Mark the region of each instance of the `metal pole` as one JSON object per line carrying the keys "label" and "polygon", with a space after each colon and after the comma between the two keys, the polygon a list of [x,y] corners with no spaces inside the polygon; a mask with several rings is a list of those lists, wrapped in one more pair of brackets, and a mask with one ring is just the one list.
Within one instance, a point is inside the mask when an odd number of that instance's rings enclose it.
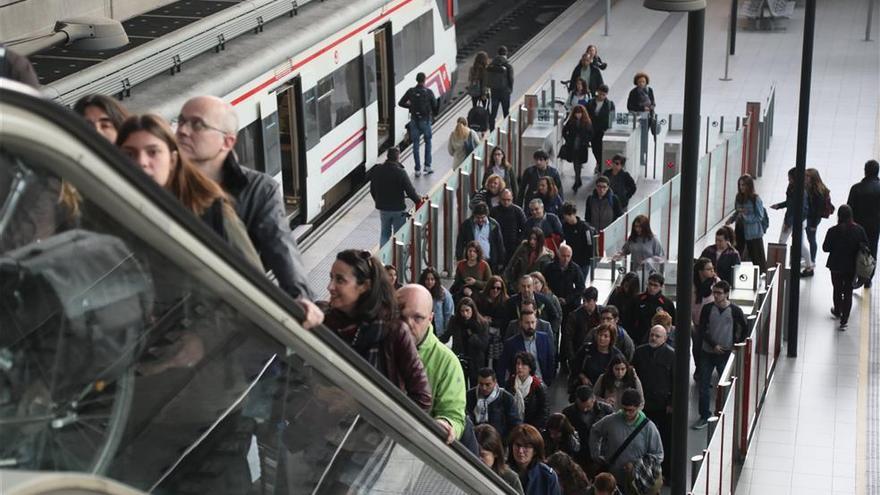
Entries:
{"label": "metal pole", "polygon": [[804,186],[805,165],[807,153],[812,66],[816,5],[816,0],[806,0],[805,23],[804,27],[798,117],[798,126],[794,186],[794,209],[792,213],[792,242],[790,260],[790,285],[789,326],[788,357],[797,357],[798,335],[798,320],[800,287],[800,270],[801,250],[803,239],[803,205],[805,193]]}
{"label": "metal pole", "polygon": [[[693,298],[692,284],[696,213],[697,173],[699,151],[701,88],[705,16],[705,9],[688,12],[683,119],[682,156],[679,225],[677,290],[676,298],[678,315],[690,315]],[[687,450],[688,427],[691,327],[690,317],[678,318],[676,329],[676,357],[674,378],[671,474],[671,495],[685,495],[689,489],[687,476],[688,460]]]}
{"label": "metal pole", "polygon": [[604,36],[609,36],[610,18],[611,0],[605,0],[605,15],[604,32]]}
{"label": "metal pole", "polygon": [[735,32],[736,30],[737,0],[731,0],[730,22],[728,26],[727,41],[727,47],[725,51],[725,63],[724,76],[720,80],[725,81],[729,81],[733,80],[729,76],[729,62],[730,56],[734,54],[735,50]]}
{"label": "metal pole", "polygon": [[[873,10],[874,4],[876,0],[868,0],[868,12],[866,26],[865,37],[865,41],[871,41],[870,35],[871,31],[872,22],[873,16]],[[607,33],[607,23],[606,25],[606,35]]]}

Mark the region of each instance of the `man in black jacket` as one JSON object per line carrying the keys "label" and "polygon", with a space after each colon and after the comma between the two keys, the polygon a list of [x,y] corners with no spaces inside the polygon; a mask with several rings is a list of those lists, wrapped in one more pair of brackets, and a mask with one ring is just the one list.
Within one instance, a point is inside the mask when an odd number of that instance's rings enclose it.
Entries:
{"label": "man in black jacket", "polygon": [[503,270],[505,257],[504,243],[500,227],[497,221],[489,217],[489,209],[486,203],[481,202],[474,205],[471,217],[465,220],[460,227],[456,244],[455,256],[458,261],[465,258],[465,246],[471,241],[477,240],[482,247],[484,257],[489,264],[493,272],[499,273]]}
{"label": "man in black jacket", "polygon": [[367,175],[370,181],[370,193],[380,214],[380,246],[384,246],[395,232],[403,226],[407,217],[407,210],[405,201],[407,197],[416,204],[421,200],[403,166],[399,161],[400,155],[399,148],[392,147],[387,150],[385,163],[374,166]]}
{"label": "man in black jacket", "polygon": [[538,149],[533,154],[533,160],[534,164],[525,169],[519,182],[521,189],[521,196],[520,201],[524,207],[531,198],[532,194],[537,190],[539,179],[543,177],[549,177],[553,180],[557,187],[560,197],[564,196],[560,173],[555,167],[550,165],[550,161],[548,153],[542,149]]}
{"label": "man in black jacket", "polygon": [[508,51],[506,46],[500,46],[497,51],[497,55],[486,68],[486,85],[491,91],[491,95],[490,130],[494,130],[494,124],[496,119],[499,103],[502,108],[503,115],[506,119],[509,113],[510,100],[512,91],[514,84],[514,72],[513,68],[507,59]]}
{"label": "man in black jacket", "polygon": [[585,277],[580,267],[572,261],[572,248],[566,244],[559,245],[557,259],[546,266],[543,271],[548,287],[558,297],[563,311],[562,324],[565,325],[566,315],[577,308],[580,304],[584,286]]}
{"label": "man in black jacket", "polygon": [[599,86],[594,98],[587,103],[586,109],[591,119],[592,123],[591,147],[597,164],[595,173],[598,173],[602,166],[602,155],[604,134],[609,129],[612,124],[611,120],[615,112],[614,102],[606,98],[610,88],[604,84]]}
{"label": "man in black jacket", "polygon": [[233,150],[237,139],[238,123],[235,112],[230,104],[215,96],[200,96],[188,100],[183,106],[177,119],[176,135],[181,153],[190,160],[205,174],[220,185],[232,197],[236,212],[246,226],[250,239],[260,256],[263,266],[272,272],[283,290],[301,302],[306,314],[304,325],[313,326],[323,321],[323,315],[317,307],[309,301],[311,295],[301,257],[287,220],[279,184],[266,174],[240,165]]}
{"label": "man in black jacket", "polygon": [[[880,171],[880,163],[876,160],[868,160],[864,166],[864,178],[858,183],[852,186],[849,193],[847,204],[852,208],[854,221],[864,228],[868,238],[868,245],[875,260],[877,259],[878,245],[878,239],[880,239],[880,179],[878,175]],[[863,286],[870,288],[872,283],[870,278]]]}
{"label": "man in black jacket", "polygon": [[637,317],[635,328],[627,328],[627,330],[637,346],[646,342],[652,319],[659,309],[666,311],[673,318],[673,324],[676,320],[675,304],[663,294],[663,288],[665,281],[663,275],[659,273],[652,273],[648,278],[646,291],[638,295]]}
{"label": "man in black jacket", "polygon": [[503,263],[506,266],[510,258],[525,236],[525,227],[527,220],[524,212],[520,206],[514,204],[512,192],[508,189],[504,189],[499,196],[499,204],[490,210],[490,217],[497,221],[501,231],[505,252]]}
{"label": "man in black jacket", "polygon": [[567,368],[570,360],[574,358],[575,353],[586,343],[586,337],[590,331],[601,323],[600,316],[601,307],[597,304],[598,296],[598,290],[593,286],[585,288],[582,294],[582,302],[581,306],[568,313],[562,331],[560,355],[560,363]]}
{"label": "man in black jacket", "polygon": [[[644,411],[647,417],[653,421],[658,428],[665,451],[670,451],[671,447],[670,437],[671,427],[672,398],[674,378],[675,351],[667,344],[668,334],[667,330],[662,325],[655,325],[650,329],[648,343],[637,347],[633,355],[632,364],[641,380],[645,398]],[[663,465],[664,475],[668,475],[669,465],[668,458],[664,457]]]}
{"label": "man in black jacket", "polygon": [[517,425],[522,424],[522,413],[517,406],[516,401],[512,394],[498,385],[495,371],[487,366],[478,371],[478,385],[468,390],[466,398],[466,413],[475,425],[484,424],[489,424],[495,428],[500,435],[502,439],[506,439],[509,432]]}
{"label": "man in black jacket", "polygon": [[[592,426],[601,419],[614,412],[613,408],[609,405],[596,399],[592,387],[588,385],[581,385],[576,389],[574,402],[561,411],[568,419],[577,432],[583,447],[589,440]],[[596,475],[598,465],[591,459],[589,448],[582,447],[573,459],[590,475]]]}
{"label": "man in black jacket", "polygon": [[420,138],[424,135],[425,145],[425,174],[433,174],[432,165],[432,117],[438,113],[439,109],[438,101],[431,90],[425,86],[426,74],[419,72],[416,77],[417,85],[407,90],[398,103],[398,105],[409,110],[410,116],[410,122],[406,124],[413,147],[413,157],[415,165],[415,174],[418,178],[421,174],[420,145]]}

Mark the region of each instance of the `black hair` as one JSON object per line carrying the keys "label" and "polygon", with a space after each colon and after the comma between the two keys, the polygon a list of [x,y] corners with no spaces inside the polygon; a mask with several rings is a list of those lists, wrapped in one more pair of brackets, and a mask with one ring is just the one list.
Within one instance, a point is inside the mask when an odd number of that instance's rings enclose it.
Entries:
{"label": "black hair", "polygon": [[877,160],[871,159],[873,160],[868,160],[865,164],[864,169],[865,177],[870,178],[877,178],[880,173],[880,164]]}
{"label": "black hair", "polygon": [[713,289],[717,289],[721,290],[726,293],[730,292],[731,288],[730,284],[726,281],[722,280],[720,280],[713,285]]}
{"label": "black hair", "polygon": [[598,185],[599,183],[603,183],[610,187],[610,182],[607,176],[601,175],[596,179],[595,184]]}
{"label": "black hair", "polygon": [[567,201],[561,206],[560,211],[560,215],[577,215],[577,208],[575,204]]}
{"label": "black hair", "polygon": [[396,162],[399,161],[400,155],[400,149],[395,146],[389,147],[386,153],[386,157],[388,161]]}
{"label": "black hair", "polygon": [[621,154],[615,154],[612,158],[612,162],[618,162],[623,166],[625,166],[627,160],[626,156],[625,156]]}
{"label": "black hair", "polygon": [[630,407],[635,406],[637,407],[642,405],[642,394],[635,389],[630,388],[623,391],[620,401],[622,406],[626,406]]}
{"label": "black hair", "polygon": [[837,211],[838,215],[838,223],[851,223],[853,220],[853,215],[852,208],[847,204],[843,204],[839,206]]}
{"label": "black hair", "polygon": [[501,56],[507,56],[508,54],[508,48],[504,45],[502,45],[498,47],[497,54]]}
{"label": "black hair", "polygon": [[362,250],[348,249],[339,252],[336,256],[336,260],[340,261],[350,266],[358,284],[370,283],[369,289],[358,297],[352,317],[360,321],[372,321],[378,319],[389,321],[397,319],[397,305],[395,292],[389,281],[382,263],[368,251]]}
{"label": "black hair", "polygon": [[598,292],[597,288],[593,286],[589,286],[584,289],[582,295],[585,300],[591,300],[598,301]]}
{"label": "black hair", "polygon": [[549,160],[549,156],[547,152],[542,149],[537,149],[533,154],[533,159],[538,160]]}
{"label": "black hair", "polygon": [[474,205],[472,212],[473,216],[480,215],[489,215],[489,209],[487,204],[481,201]]}
{"label": "black hair", "polygon": [[515,355],[514,364],[518,361],[530,368],[530,374],[535,376],[537,366],[535,356],[527,351],[520,351]]}
{"label": "black hair", "polygon": [[649,283],[651,281],[659,283],[662,287],[665,283],[665,279],[663,275],[657,272],[654,272],[649,275],[648,279]]}
{"label": "black hair", "polygon": [[618,308],[614,305],[609,304],[603,307],[602,308],[599,313],[600,315],[606,313],[610,313],[614,318],[618,318],[619,316],[619,312]]}
{"label": "black hair", "polygon": [[91,106],[98,108],[108,116],[114,127],[118,131],[124,122],[130,115],[126,108],[116,100],[105,95],[99,94],[91,94],[81,98],[75,103],[73,108],[74,112],[83,117],[87,108]]}
{"label": "black hair", "polygon": [[483,367],[478,370],[478,377],[483,378],[496,378],[496,374],[493,368],[489,367]]}
{"label": "black hair", "polygon": [[584,402],[594,398],[594,392],[592,386],[588,385],[580,385],[575,391],[575,398],[580,401]]}
{"label": "black hair", "polygon": [[605,84],[601,84],[597,89],[598,92],[603,92],[607,93],[611,91],[610,90],[609,86]]}
{"label": "black hair", "polygon": [[441,300],[443,297],[443,288],[440,276],[436,269],[429,266],[422,271],[419,277],[419,284],[426,287],[425,283],[428,275],[434,275],[435,283],[432,289],[428,289],[434,301]]}
{"label": "black hair", "polygon": [[416,76],[416,82],[420,84],[424,83],[426,79],[426,75],[422,72],[419,72]]}

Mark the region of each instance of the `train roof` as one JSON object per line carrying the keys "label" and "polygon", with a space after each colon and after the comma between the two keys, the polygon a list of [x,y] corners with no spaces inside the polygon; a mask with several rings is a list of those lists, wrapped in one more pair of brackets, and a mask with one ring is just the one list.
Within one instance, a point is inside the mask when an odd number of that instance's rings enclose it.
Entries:
{"label": "train roof", "polygon": [[[208,15],[200,20],[178,23],[172,20],[165,24],[179,24],[178,28],[153,39],[135,38],[129,50],[116,52],[106,59],[44,86],[46,94],[64,104],[72,104],[84,95],[94,93],[112,94],[131,93],[123,102],[134,112],[149,110],[165,115],[161,107],[179,106],[185,98],[200,94],[225,95],[272,68],[283,64],[286,59],[318,43],[385,4],[388,0],[323,0],[319,2],[312,0],[254,0],[234,4],[221,10],[207,11]],[[41,59],[53,59],[51,53],[41,52],[34,57],[39,72]],[[126,27],[139,24],[137,17],[126,21]],[[291,16],[291,5],[298,5],[296,15]],[[224,2],[201,2],[214,5]]]}

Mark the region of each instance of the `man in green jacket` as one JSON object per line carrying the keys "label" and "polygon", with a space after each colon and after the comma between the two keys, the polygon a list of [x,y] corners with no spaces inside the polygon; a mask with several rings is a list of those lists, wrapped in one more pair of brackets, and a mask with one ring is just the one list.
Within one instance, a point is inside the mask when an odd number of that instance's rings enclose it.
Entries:
{"label": "man in green jacket", "polygon": [[464,430],[465,418],[466,390],[463,371],[460,362],[452,350],[440,342],[433,331],[431,323],[433,319],[433,300],[429,291],[423,286],[416,284],[408,284],[398,290],[397,295],[402,321],[406,323],[413,335],[433,393],[433,402],[431,415],[447,433],[447,444],[460,438]]}

